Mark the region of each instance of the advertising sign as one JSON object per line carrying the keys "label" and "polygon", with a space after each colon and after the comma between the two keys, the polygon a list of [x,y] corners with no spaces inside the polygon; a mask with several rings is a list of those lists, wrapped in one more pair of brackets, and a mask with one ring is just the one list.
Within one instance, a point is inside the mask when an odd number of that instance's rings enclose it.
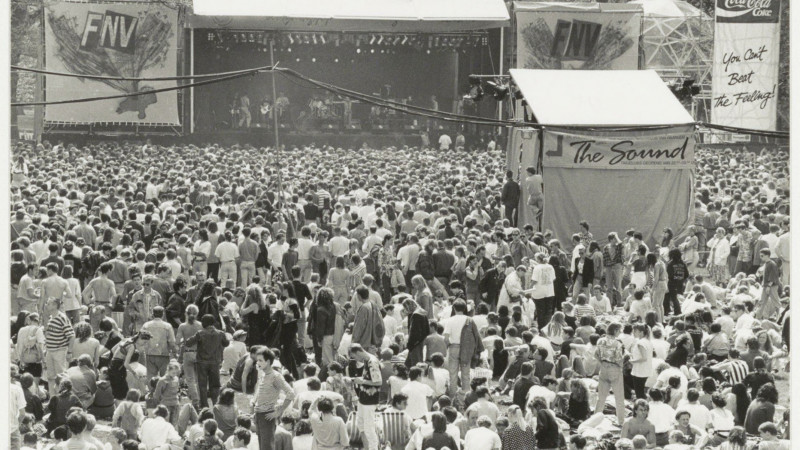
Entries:
{"label": "advertising sign", "polygon": [[641,6],[613,4],[515,3],[517,35],[517,67],[529,69],[579,69],[594,70],[625,69],[638,70],[638,56],[642,11]]}
{"label": "advertising sign", "polygon": [[624,137],[613,137],[572,134],[546,131],[544,141],[543,166],[549,167],[599,169],[670,169],[694,167],[694,156],[695,140],[692,134],[685,133],[637,136],[633,133]]}
{"label": "advertising sign", "polygon": [[[137,3],[58,3],[47,5],[45,33],[46,68],[50,71],[101,77],[147,78],[177,76],[177,40],[179,33],[177,11],[160,5]],[[68,123],[124,123],[174,125],[179,123],[177,91],[159,92],[147,92],[152,90],[176,86],[176,81],[137,81],[83,78],[48,75],[46,79],[46,100],[50,102],[80,98],[113,96],[127,93],[146,92],[136,96],[70,104],[48,105],[45,109],[45,121]]]}
{"label": "advertising sign", "polygon": [[780,15],[780,0],[717,0],[716,7],[715,41],[712,82],[712,122],[721,125],[767,130],[776,130],[779,57]]}

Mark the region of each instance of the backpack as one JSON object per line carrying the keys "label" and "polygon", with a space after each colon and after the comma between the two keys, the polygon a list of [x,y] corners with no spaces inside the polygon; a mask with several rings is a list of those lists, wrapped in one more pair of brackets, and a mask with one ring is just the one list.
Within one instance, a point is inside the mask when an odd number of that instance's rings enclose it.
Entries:
{"label": "backpack", "polygon": [[133,413],[133,408],[138,405],[130,402],[126,402],[125,408],[113,425],[122,429],[125,430],[129,438],[136,439],[139,426],[138,421]]}
{"label": "backpack", "polygon": [[22,350],[19,356],[20,360],[23,364],[29,364],[40,363],[42,360],[42,356],[38,346],[37,345],[37,330],[33,330],[33,331],[22,344]]}

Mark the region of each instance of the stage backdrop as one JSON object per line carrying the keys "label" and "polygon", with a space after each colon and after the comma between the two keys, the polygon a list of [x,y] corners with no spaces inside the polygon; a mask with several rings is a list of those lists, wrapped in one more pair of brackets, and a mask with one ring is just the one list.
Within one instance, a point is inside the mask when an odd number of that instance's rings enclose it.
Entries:
{"label": "stage backdrop", "polygon": [[691,127],[677,128],[669,130],[632,132],[578,134],[544,131],[543,174],[545,199],[542,229],[551,229],[561,242],[569,242],[571,235],[579,230],[579,222],[587,220],[596,239],[603,240],[611,230],[620,233],[631,228],[641,232],[648,244],[654,243],[665,227],[671,227],[677,236],[691,223],[693,208],[692,190],[695,140]]}
{"label": "stage backdrop", "polygon": [[[176,76],[177,72],[177,39],[179,34],[177,10],[158,5],[135,3],[79,3],[57,2],[46,7],[45,45],[47,70],[97,76],[118,76],[135,78]],[[72,104],[50,105],[45,108],[45,120],[49,122],[76,123],[93,123],[110,122],[171,125],[179,123],[177,91],[143,94],[138,96]],[[55,101],[89,97],[110,96],[176,86],[176,81],[138,82],[134,81],[102,80],[57,76],[46,76],[46,101]]]}
{"label": "stage backdrop", "polygon": [[639,37],[641,33],[642,10],[640,5],[627,4],[569,3],[514,3],[517,34],[517,62],[516,67],[530,69],[582,69],[591,70],[628,69],[635,70],[639,68]]}
{"label": "stage backdrop", "polygon": [[766,130],[776,130],[776,110],[779,61],[780,13],[780,0],[741,1],[737,0],[717,0],[712,83],[712,122],[716,124]]}

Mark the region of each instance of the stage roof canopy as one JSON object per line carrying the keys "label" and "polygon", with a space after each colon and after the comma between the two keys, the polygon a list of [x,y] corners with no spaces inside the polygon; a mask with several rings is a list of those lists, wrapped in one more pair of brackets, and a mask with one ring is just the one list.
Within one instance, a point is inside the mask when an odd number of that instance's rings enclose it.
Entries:
{"label": "stage roof canopy", "polygon": [[652,70],[544,70],[510,69],[511,76],[525,98],[537,122],[542,124],[568,126],[602,126],[669,125],[690,124],[695,121],[672,93],[656,72]]}
{"label": "stage roof canopy", "polygon": [[187,16],[187,22],[190,28],[204,28],[245,30],[331,31],[387,32],[410,33],[426,32],[433,33],[465,31],[502,27],[509,23],[509,13],[503,0],[342,0],[322,2],[318,0],[292,0],[288,1],[270,0],[194,0],[194,13]]}

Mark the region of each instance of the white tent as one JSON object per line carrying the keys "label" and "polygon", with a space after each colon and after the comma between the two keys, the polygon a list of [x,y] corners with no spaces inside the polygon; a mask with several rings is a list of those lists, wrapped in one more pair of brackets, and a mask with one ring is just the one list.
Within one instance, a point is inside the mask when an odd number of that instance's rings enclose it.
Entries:
{"label": "white tent", "polygon": [[693,220],[694,123],[691,116],[674,96],[656,72],[651,70],[632,71],[622,70],[604,71],[511,69],[511,78],[526,100],[529,114],[543,129],[538,132],[514,131],[507,156],[509,169],[518,174],[524,192],[520,203],[519,224],[536,223],[525,193],[525,168],[540,167],[544,182],[544,200],[541,229],[550,229],[561,242],[568,242],[582,220],[590,222],[592,232],[598,239],[613,231],[623,233],[632,226],[652,243],[665,227],[671,227],[678,236]]}

